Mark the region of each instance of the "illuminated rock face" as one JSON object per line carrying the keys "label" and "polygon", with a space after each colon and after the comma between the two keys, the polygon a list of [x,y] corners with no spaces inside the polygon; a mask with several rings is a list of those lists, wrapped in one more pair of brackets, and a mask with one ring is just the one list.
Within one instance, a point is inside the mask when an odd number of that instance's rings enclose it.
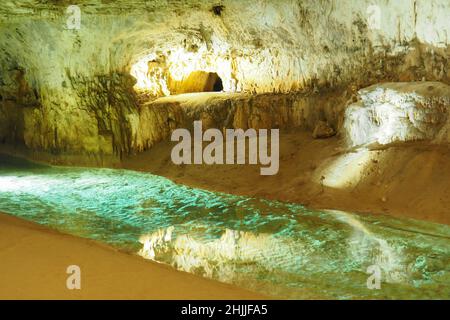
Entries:
{"label": "illuminated rock face", "polygon": [[[154,85],[153,96],[163,96],[170,93],[170,84],[195,83],[189,76],[194,72],[217,73],[226,92],[264,93],[320,92],[352,85],[358,88],[386,80],[398,81],[427,80],[450,82],[450,69],[447,65],[450,3],[446,0],[364,1],[337,0],[331,1],[223,1],[219,9],[216,1],[193,0],[176,3],[164,1],[116,1],[105,4],[98,0],[82,5],[80,30],[68,30],[66,5],[55,1],[39,2],[25,1],[4,1],[0,13],[0,143],[21,144],[30,150],[48,152],[55,156],[70,154],[92,157],[94,162],[109,156],[117,157],[140,149],[139,136],[145,136],[156,130],[159,122],[141,124],[142,112],[134,86]],[[157,68],[147,83],[142,77],[152,60]],[[244,109],[240,123],[254,123],[246,115],[252,113]],[[321,119],[336,124],[332,118]],[[262,120],[266,123],[278,122],[273,120]],[[335,113],[342,106],[338,102]],[[171,130],[169,124],[162,129]]]}
{"label": "illuminated rock face", "polygon": [[450,119],[449,115],[450,101],[450,86],[436,82],[413,82],[411,83],[388,83],[371,86],[358,92],[359,101],[351,105],[346,109],[344,127],[344,132],[348,138],[349,144],[355,146],[373,143],[385,144],[402,141],[427,140],[437,142],[450,142]]}
{"label": "illuminated rock face", "polygon": [[[140,113],[133,123],[131,149],[140,151],[150,148],[156,143],[168,138],[173,130],[177,128],[192,128],[194,121],[201,120],[204,128],[217,128],[221,130],[225,128],[237,128],[246,130],[250,128],[258,129],[277,128],[301,128],[313,130],[315,125],[328,118],[333,124],[337,124],[348,99],[345,94],[335,91],[322,94],[285,94],[281,95],[273,94],[244,94],[240,93],[211,95],[205,94],[186,95],[163,98],[145,103],[140,106]],[[332,132],[336,128],[329,128]]]}

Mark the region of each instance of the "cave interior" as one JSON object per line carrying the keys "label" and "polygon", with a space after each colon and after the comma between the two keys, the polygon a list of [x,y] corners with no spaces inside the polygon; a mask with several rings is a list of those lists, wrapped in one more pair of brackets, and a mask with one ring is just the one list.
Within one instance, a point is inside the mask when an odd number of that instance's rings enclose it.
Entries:
{"label": "cave interior", "polygon": [[[450,216],[450,1],[446,0],[301,0],[257,0],[115,1],[85,0],[73,5],[65,1],[5,0],[0,11],[0,210],[77,236],[90,238],[174,267],[263,294],[286,298],[449,298]],[[227,130],[279,130],[277,174],[261,175],[260,166],[243,159],[232,164],[195,162],[179,165],[173,162],[174,130],[185,129],[194,137],[194,123],[201,122],[204,131],[226,134]],[[386,291],[366,290],[364,273],[372,260],[380,261]],[[168,220],[162,223],[149,212],[163,212]],[[269,282],[247,285],[258,277],[268,276]],[[71,218],[57,215],[69,208],[75,210]],[[243,269],[240,260],[259,267]],[[291,274],[295,286],[288,285],[286,273]],[[303,283],[307,277],[317,277],[318,282]],[[0,298],[14,292],[0,289]],[[185,221],[198,221],[197,229]],[[300,251],[304,261],[291,254]],[[251,138],[243,142],[249,151]],[[344,272],[349,278],[334,279]],[[194,144],[188,156],[196,152]],[[261,255],[252,255],[254,247]]]}

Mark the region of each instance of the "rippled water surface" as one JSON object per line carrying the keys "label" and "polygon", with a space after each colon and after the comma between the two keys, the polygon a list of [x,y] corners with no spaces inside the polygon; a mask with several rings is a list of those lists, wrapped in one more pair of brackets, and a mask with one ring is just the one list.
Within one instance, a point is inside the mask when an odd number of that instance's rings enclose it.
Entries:
{"label": "rippled water surface", "polygon": [[[164,178],[148,174],[123,170],[49,167],[39,166],[7,157],[0,156],[0,210],[67,233],[104,242],[131,253],[136,253],[145,258],[169,264],[178,269],[198,274],[272,296],[287,298],[336,298],[340,299],[375,298],[450,298],[450,226],[377,215],[360,215],[334,210],[312,211],[300,205],[215,193],[175,184]],[[381,289],[368,289],[367,282],[374,283],[367,271],[369,267],[381,273]]]}

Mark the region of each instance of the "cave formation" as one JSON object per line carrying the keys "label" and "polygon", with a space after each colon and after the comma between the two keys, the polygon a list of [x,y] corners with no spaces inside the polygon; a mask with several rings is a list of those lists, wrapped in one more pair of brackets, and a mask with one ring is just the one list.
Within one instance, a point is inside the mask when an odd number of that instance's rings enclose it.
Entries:
{"label": "cave formation", "polygon": [[[450,187],[450,46],[449,0],[297,0],[82,1],[71,4],[66,1],[4,1],[0,10],[0,200],[0,210],[78,236],[92,238],[126,250],[133,246],[116,235],[131,226],[134,244],[141,246],[140,256],[169,264],[178,269],[218,280],[268,295],[274,290],[269,284],[244,287],[237,279],[291,264],[296,258],[273,265],[263,257],[279,250],[288,256],[296,247],[308,261],[308,253],[325,254],[321,243],[332,243],[335,238],[348,238],[348,247],[335,246],[337,268],[349,270],[352,281],[339,280],[332,294],[324,289],[331,282],[332,262],[325,259],[315,267],[322,282],[308,294],[287,286],[274,289],[281,298],[449,298],[433,287],[436,282],[449,289]],[[201,121],[204,130],[279,130],[279,172],[270,176],[260,175],[260,167],[243,160],[226,166],[218,163],[178,164],[171,162],[174,130],[185,129],[194,133],[194,123]],[[219,212],[234,212],[230,221],[214,221],[221,236],[211,235],[211,244],[195,238],[195,231],[176,219],[170,229],[167,223],[155,229],[132,224],[148,209],[191,217],[217,211],[217,207],[235,208]],[[385,262],[380,268],[390,289],[398,283],[419,290],[408,293],[365,291],[347,284],[359,282],[374,255]],[[313,244],[284,241],[271,237],[286,226],[281,220],[293,209],[280,203],[290,203],[306,215],[305,229]],[[436,235],[434,239],[425,238],[422,248],[410,239],[408,254],[392,244],[408,237],[376,229],[378,224]],[[82,214],[60,226],[56,214],[80,202],[76,212],[95,212],[99,221],[90,220]],[[238,258],[261,267],[242,276],[235,264]],[[25,193],[40,204],[27,208]],[[22,297],[0,288],[0,297]],[[255,213],[255,229],[243,227]],[[269,282],[283,283],[283,278],[275,272]],[[154,183],[163,186],[161,190],[141,190]],[[249,247],[262,251],[260,258],[248,253]],[[205,215],[204,230],[215,230]],[[201,191],[227,195],[226,201]],[[302,272],[293,267],[285,271],[298,275]],[[83,166],[92,179],[77,171]],[[116,230],[101,218],[118,224]],[[143,173],[155,174],[151,183]],[[237,268],[235,273],[223,266],[228,264]],[[177,254],[165,261],[170,249]],[[166,297],[204,297],[199,289],[199,295]],[[203,255],[193,257],[195,247]],[[122,221],[121,212],[131,220]],[[404,264],[414,271],[403,271]],[[238,291],[235,297],[246,297]]]}

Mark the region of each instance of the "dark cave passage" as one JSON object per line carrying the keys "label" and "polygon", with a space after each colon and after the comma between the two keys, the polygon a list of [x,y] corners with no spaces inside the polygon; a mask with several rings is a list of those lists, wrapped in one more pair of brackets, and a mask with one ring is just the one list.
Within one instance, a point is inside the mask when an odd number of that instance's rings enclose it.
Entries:
{"label": "dark cave passage", "polygon": [[203,92],[221,92],[223,89],[223,84],[222,80],[219,75],[215,72],[198,71],[194,71],[187,77],[181,81],[174,81],[170,82],[169,87],[172,94],[190,93]]}

